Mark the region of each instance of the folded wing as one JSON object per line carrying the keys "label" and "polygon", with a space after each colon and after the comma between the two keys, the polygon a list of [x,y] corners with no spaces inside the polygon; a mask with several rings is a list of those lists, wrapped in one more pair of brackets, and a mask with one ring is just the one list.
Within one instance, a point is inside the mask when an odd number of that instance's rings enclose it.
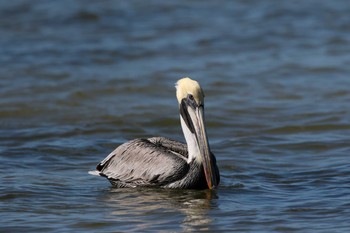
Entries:
{"label": "folded wing", "polygon": [[111,183],[119,187],[153,186],[162,186],[179,180],[185,176],[189,170],[189,166],[186,161],[187,153],[186,145],[166,138],[156,137],[158,138],[142,139],[136,139],[123,144],[117,148],[98,164],[96,169],[99,175],[107,177]]}

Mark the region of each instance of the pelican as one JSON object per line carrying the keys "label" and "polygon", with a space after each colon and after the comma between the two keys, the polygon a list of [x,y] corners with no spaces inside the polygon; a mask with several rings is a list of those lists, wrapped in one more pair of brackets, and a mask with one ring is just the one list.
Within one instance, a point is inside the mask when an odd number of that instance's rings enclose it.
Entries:
{"label": "pelican", "polygon": [[186,189],[213,189],[217,187],[220,181],[219,170],[216,163],[216,159],[210,149],[204,122],[204,94],[198,82],[187,77],[177,81],[176,86],[176,95],[179,105],[180,120],[183,132],[187,145],[164,137],[154,137],[146,139],[135,139],[127,142],[119,146],[97,165],[96,170],[88,173],[95,175],[106,177],[112,185],[119,188],[130,187],[156,187]]}

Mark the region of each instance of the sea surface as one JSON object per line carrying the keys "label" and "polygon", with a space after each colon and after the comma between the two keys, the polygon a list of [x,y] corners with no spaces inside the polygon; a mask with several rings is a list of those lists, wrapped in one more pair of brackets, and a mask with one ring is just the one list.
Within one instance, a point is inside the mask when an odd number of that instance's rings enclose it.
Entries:
{"label": "sea surface", "polygon": [[[350,232],[350,1],[302,0],[190,1],[153,1],[31,0],[0,1],[0,232],[292,232]],[[215,190],[115,189],[105,178],[92,176],[87,173],[117,146],[130,139],[163,136],[183,141],[174,84],[180,78],[187,76],[199,80],[205,93],[206,120],[209,141],[221,172],[221,185]]]}

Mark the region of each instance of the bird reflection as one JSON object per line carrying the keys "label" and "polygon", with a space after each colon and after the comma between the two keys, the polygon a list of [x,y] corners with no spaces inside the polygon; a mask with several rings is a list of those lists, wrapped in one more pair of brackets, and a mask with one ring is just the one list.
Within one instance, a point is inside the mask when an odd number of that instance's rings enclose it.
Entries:
{"label": "bird reflection", "polygon": [[213,219],[209,216],[209,211],[214,208],[216,203],[214,200],[218,198],[215,190],[180,190],[148,188],[136,189],[121,189],[111,188],[100,197],[105,206],[110,212],[109,218],[115,218],[115,220],[125,224],[130,229],[132,223],[132,230],[139,231],[151,230],[186,231],[209,230]]}
{"label": "bird reflection", "polygon": [[185,218],[183,222],[182,221],[182,226],[184,231],[196,231],[196,229],[207,230],[209,230],[210,223],[214,220],[208,215],[208,212],[211,208],[211,199],[215,196],[216,198],[216,194],[213,191],[209,190],[205,190],[202,194],[202,198],[193,199],[189,199],[187,202],[183,203],[184,208],[181,209],[182,212],[185,213]]}

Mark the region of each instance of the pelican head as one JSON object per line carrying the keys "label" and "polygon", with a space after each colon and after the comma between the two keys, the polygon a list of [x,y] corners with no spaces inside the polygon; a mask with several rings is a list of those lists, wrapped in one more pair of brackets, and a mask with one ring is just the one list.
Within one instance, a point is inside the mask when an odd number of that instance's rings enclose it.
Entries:
{"label": "pelican head", "polygon": [[216,187],[218,183],[215,172],[215,165],[211,154],[205,127],[204,116],[204,93],[198,82],[187,77],[179,80],[176,84],[176,94],[179,105],[180,117],[182,129],[188,146],[188,163],[195,162],[202,164],[204,171],[208,187],[211,189]]}

